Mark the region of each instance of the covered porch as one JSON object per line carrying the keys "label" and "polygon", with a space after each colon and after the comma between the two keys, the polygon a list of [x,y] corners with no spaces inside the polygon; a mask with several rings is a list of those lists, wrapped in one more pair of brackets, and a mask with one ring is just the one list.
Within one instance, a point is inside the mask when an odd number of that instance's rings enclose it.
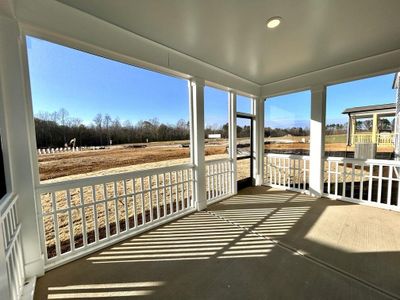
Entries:
{"label": "covered porch", "polygon": [[65,299],[139,297],[151,299],[266,299],[319,299],[327,297],[334,299],[391,299],[400,294],[398,279],[399,275],[400,243],[396,237],[400,234],[398,213],[371,207],[313,197],[304,194],[265,187],[252,187],[209,207],[204,211],[196,212],[135,237],[126,240],[48,272],[37,281],[36,299]]}

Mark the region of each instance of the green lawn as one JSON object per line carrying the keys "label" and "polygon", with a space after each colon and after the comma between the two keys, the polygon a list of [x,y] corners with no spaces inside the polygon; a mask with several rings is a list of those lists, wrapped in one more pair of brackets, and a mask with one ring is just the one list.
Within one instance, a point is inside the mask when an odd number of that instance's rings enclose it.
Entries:
{"label": "green lawn", "polygon": [[328,143],[346,143],[346,134],[340,134],[338,135],[326,135],[325,138],[325,142]]}

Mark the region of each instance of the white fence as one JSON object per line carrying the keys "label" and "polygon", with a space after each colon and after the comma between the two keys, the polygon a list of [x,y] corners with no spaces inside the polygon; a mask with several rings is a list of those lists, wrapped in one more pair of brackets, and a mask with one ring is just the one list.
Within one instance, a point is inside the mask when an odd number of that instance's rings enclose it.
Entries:
{"label": "white fence", "polygon": [[37,149],[37,154],[39,155],[52,154],[66,152],[78,152],[88,150],[96,150],[102,148],[100,147],[62,147],[58,148],[45,148]]}
{"label": "white fence", "polygon": [[344,158],[330,157],[325,159],[325,180],[324,195],[330,198],[345,200],[352,202],[361,203],[388,209],[395,210],[400,210],[400,195],[399,191],[400,171],[400,162],[387,160],[363,160]]}
{"label": "white fence", "polygon": [[[23,257],[20,236],[21,225],[18,220],[16,204],[18,198],[16,197],[6,198],[6,200],[0,208],[1,223],[0,221],[0,230],[2,234],[4,253],[0,253],[1,256],[4,256],[5,266],[6,264],[6,270],[0,270],[1,272],[5,272],[8,279],[9,290],[11,299],[15,300],[20,298],[25,279]],[[0,298],[5,296],[3,294]]]}
{"label": "white fence", "polygon": [[42,240],[45,256],[46,270],[127,237],[127,235],[138,233],[144,231],[185,214],[193,211],[193,165],[180,165],[170,167],[147,170],[81,179],[72,181],[47,184],[40,185],[37,189],[40,210],[39,222],[42,226]]}
{"label": "white fence", "polygon": [[301,192],[308,192],[309,163],[309,156],[289,155],[269,153],[265,155],[264,164],[264,184],[274,187],[278,187]]}
{"label": "white fence", "polygon": [[228,159],[222,159],[206,161],[206,198],[208,202],[212,202],[217,201],[232,194],[233,192],[233,175],[232,160]]}

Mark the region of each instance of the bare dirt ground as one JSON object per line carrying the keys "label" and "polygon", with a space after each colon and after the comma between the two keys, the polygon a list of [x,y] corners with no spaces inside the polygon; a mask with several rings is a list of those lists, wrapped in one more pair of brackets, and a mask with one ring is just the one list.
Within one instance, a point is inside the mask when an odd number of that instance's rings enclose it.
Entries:
{"label": "bare dirt ground", "polygon": [[[144,148],[135,148],[115,147],[110,149],[96,150],[91,150],[79,152],[68,152],[43,155],[39,156],[39,166],[40,180],[45,180],[68,176],[78,174],[84,174],[113,168],[129,166],[155,162],[174,160],[175,159],[189,158],[190,152],[189,148],[181,148],[175,145],[171,145],[167,147],[163,146],[155,146]],[[226,147],[222,145],[206,146],[206,155],[214,155],[226,153]]]}

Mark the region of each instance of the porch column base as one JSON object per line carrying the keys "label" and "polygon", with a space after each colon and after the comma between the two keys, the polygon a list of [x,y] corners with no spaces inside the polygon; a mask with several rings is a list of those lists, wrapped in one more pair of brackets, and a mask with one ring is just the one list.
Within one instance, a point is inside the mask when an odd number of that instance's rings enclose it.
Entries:
{"label": "porch column base", "polygon": [[38,276],[43,276],[44,274],[44,256],[42,255],[41,257],[33,261],[25,263],[25,268],[26,278],[29,278]]}

